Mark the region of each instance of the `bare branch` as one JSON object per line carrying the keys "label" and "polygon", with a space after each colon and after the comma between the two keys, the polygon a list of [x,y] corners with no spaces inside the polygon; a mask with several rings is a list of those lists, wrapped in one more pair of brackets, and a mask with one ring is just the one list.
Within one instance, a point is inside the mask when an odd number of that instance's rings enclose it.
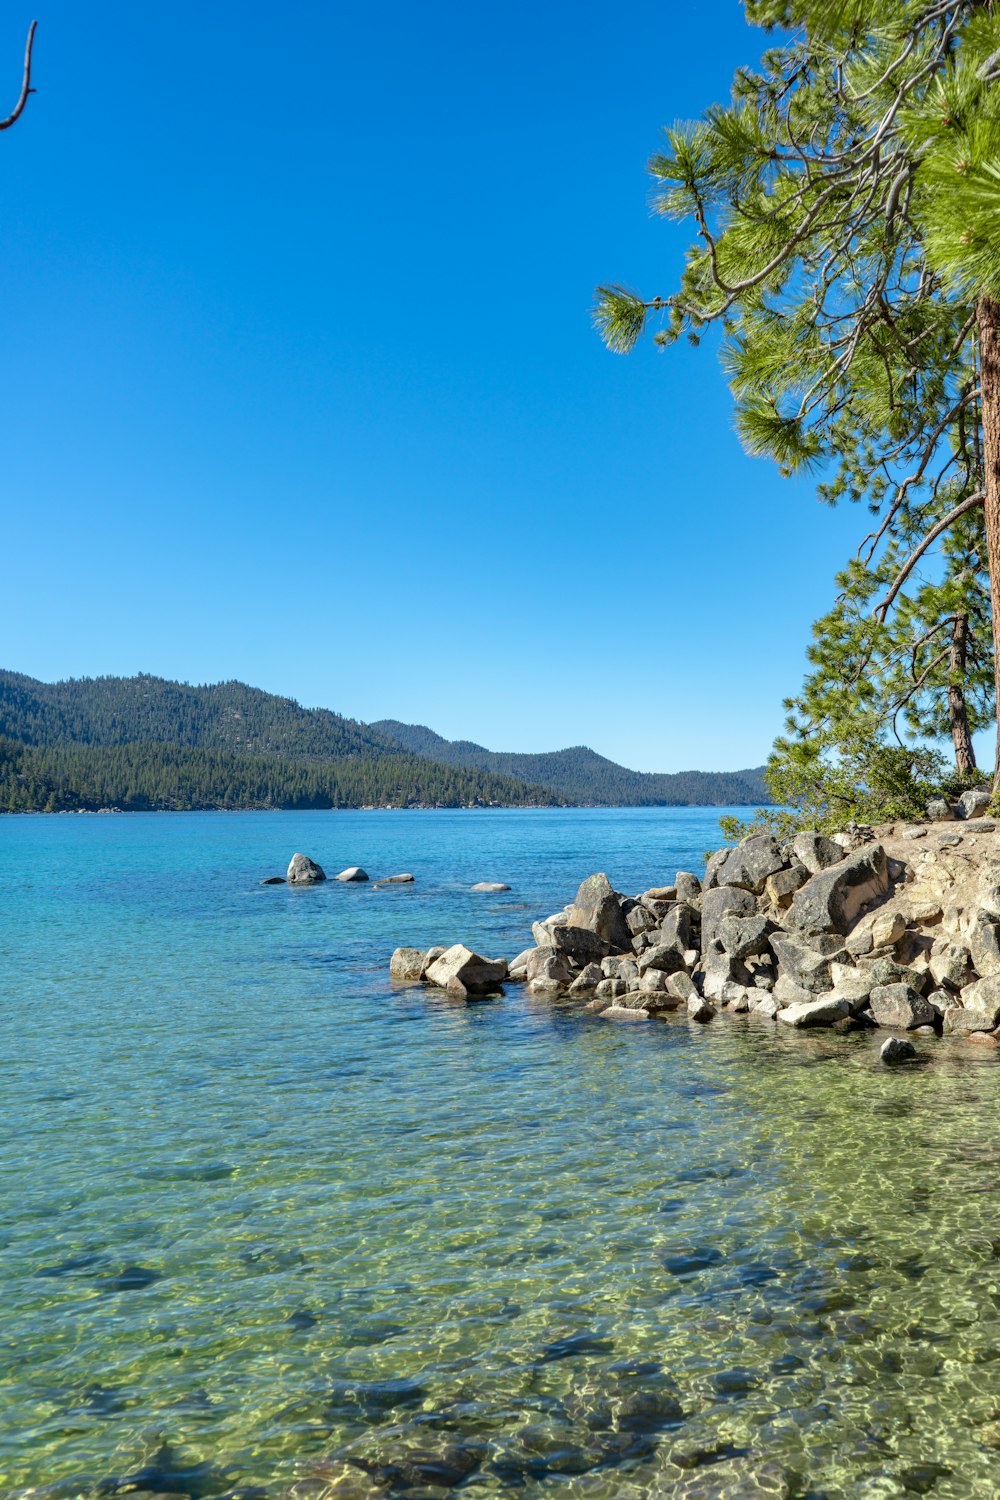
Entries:
{"label": "bare branch", "polygon": [[22,85],[20,95],[14,109],[8,117],[0,122],[0,130],[6,129],[13,125],[23,112],[29,96],[34,91],[30,85],[33,42],[37,26],[37,21],[33,20],[30,25],[26,45]]}

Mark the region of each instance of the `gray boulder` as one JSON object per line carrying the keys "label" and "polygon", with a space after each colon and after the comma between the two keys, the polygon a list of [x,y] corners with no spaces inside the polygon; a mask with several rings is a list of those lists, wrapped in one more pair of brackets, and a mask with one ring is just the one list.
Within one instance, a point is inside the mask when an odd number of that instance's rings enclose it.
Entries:
{"label": "gray boulder", "polygon": [[993,1031],[1000,1022],[1000,976],[992,975],[981,979],[965,987],[961,993],[962,1005],[949,1007],[945,1012],[943,1025],[945,1033],[963,1035],[981,1031]]}
{"label": "gray boulder", "polygon": [[325,881],[327,877],[322,867],[310,858],[300,853],[295,853],[290,861],[286,874],[288,885],[306,885]]}
{"label": "gray boulder", "polygon": [[595,989],[594,993],[599,998],[614,998],[627,993],[629,987],[625,980],[615,977],[603,978]]}
{"label": "gray boulder", "polygon": [[259,883],[267,886],[287,883],[286,882],[286,877],[272,876],[264,879]]}
{"label": "gray boulder", "polygon": [[838,997],[847,1001],[853,1013],[865,1008],[875,984],[874,978],[870,971],[866,971],[847,964],[832,961],[830,967],[832,992]]}
{"label": "gray boulder", "polygon": [[705,1023],[711,1020],[716,1014],[715,1007],[696,993],[686,1000],[686,1010],[689,1018],[697,1022]]}
{"label": "gray boulder", "polygon": [[467,996],[495,991],[507,974],[507,965],[505,960],[492,961],[483,957],[461,944],[455,944],[426,968],[426,977],[429,982],[445,990],[455,998],[463,999]]}
{"label": "gray boulder", "polygon": [[552,941],[552,931],[557,926],[564,926],[567,922],[567,915],[563,912],[554,914],[540,922],[534,922],[531,929],[536,945],[540,947],[550,945]]}
{"label": "gray boulder", "polygon": [[666,992],[680,1002],[685,1004],[693,997],[697,996],[698,992],[696,985],[690,976],[682,971],[666,976]]}
{"label": "gray boulder", "polygon": [[764,916],[739,917],[728,913],[720,922],[717,933],[717,940],[731,959],[739,961],[768,952],[770,934],[774,931],[773,924]]}
{"label": "gray boulder", "polygon": [[847,934],[863,912],[887,896],[890,886],[886,853],[880,844],[872,844],[844,857],[839,863],[813,876],[794,896],[789,911],[790,922],[803,933],[826,933]]}
{"label": "gray boulder", "polygon": [[752,893],[742,888],[727,886],[717,886],[705,892],[702,898],[701,923],[701,938],[704,952],[717,941],[719,925],[726,915],[745,917],[756,915],[756,902]]}
{"label": "gray boulder", "polygon": [[765,883],[763,895],[767,903],[777,911],[787,910],[795,894],[806,882],[810,877],[811,872],[800,862],[796,860],[788,867],[778,871],[769,877]]}
{"label": "gray boulder", "polygon": [[640,975],[639,984],[639,990],[644,993],[661,993],[667,991],[668,976],[664,971],[657,969],[648,969]]}
{"label": "gray boulder", "polygon": [[897,1037],[890,1037],[882,1044],[879,1054],[880,1061],[885,1065],[894,1066],[914,1061],[917,1056],[916,1050],[911,1042]]}
{"label": "gray boulder", "polygon": [[910,1030],[922,1025],[933,1024],[936,1012],[929,1002],[908,984],[897,982],[884,985],[878,985],[873,988],[869,1000],[869,1007],[876,1022],[879,1026]]}
{"label": "gray boulder", "polygon": [[751,1005],[750,1013],[764,1019],[775,1019],[781,1007],[775,996],[768,994],[762,994]]}
{"label": "gray boulder", "polygon": [[606,874],[598,873],[588,877],[580,886],[574,904],[566,913],[567,924],[589,929],[605,941],[612,951],[624,952],[631,948],[631,935],[622,908],[620,896],[613,889]]}
{"label": "gray boulder", "polygon": [[771,933],[770,944],[776,960],[780,977],[788,980],[813,993],[824,993],[832,987],[832,966],[834,962],[843,963],[847,957],[846,950],[836,937],[824,934],[816,934],[813,941],[805,941],[796,935],[780,931]]}
{"label": "gray boulder", "polygon": [[588,963],[570,985],[569,992],[573,995],[594,992],[602,981],[604,977],[601,967],[596,963]]}
{"label": "gray boulder", "polygon": [[650,970],[658,970],[666,974],[671,973],[684,968],[684,960],[682,955],[675,947],[664,944],[659,944],[647,949],[638,957],[638,973],[643,974]]}
{"label": "gray boulder", "polygon": [[776,840],[771,835],[754,835],[744,840],[734,849],[730,851],[718,875],[718,884],[740,887],[756,894],[762,894],[767,878],[781,869],[787,863]]}
{"label": "gray boulder", "polygon": [[402,982],[419,982],[423,977],[426,955],[424,950],[400,947],[394,951],[390,960],[390,978]]}
{"label": "gray boulder", "polygon": [[1000,923],[984,911],[979,911],[967,931],[968,948],[974,968],[982,978],[1000,972]]}
{"label": "gray boulder", "polygon": [[633,988],[637,986],[639,975],[639,967],[634,959],[623,956],[612,955],[605,958],[601,961],[601,969],[605,978],[619,979],[624,982],[627,988]]}
{"label": "gray boulder", "polygon": [[974,819],[984,817],[989,809],[992,792],[984,787],[964,792],[958,799],[957,810],[960,819]]}
{"label": "gray boulder", "polygon": [[599,963],[608,953],[608,943],[588,928],[567,924],[551,927],[551,946],[558,952],[564,954],[580,966],[593,962]]}
{"label": "gray boulder", "polygon": [[927,989],[930,976],[927,970],[901,964],[891,957],[883,955],[872,962],[869,969],[873,982],[873,987],[895,984],[906,984],[921,994]]}
{"label": "gray boulder", "polygon": [[795,1004],[777,1011],[777,1020],[783,1023],[797,1028],[826,1027],[850,1016],[848,1003],[833,996],[826,996],[821,998]]}
{"label": "gray boulder", "polygon": [[677,900],[688,903],[692,902],[701,894],[702,884],[698,877],[691,872],[683,871],[677,871],[675,885]]}
{"label": "gray boulder", "polygon": [[549,944],[535,949],[529,954],[526,967],[529,982],[542,978],[552,978],[558,980],[567,988],[575,976],[573,967],[566,955],[559,953]]}
{"label": "gray boulder", "polygon": [[484,893],[494,893],[506,891],[512,889],[509,885],[498,882],[490,882],[487,881],[474,883],[470,888],[471,892]]}
{"label": "gray boulder", "polygon": [[660,925],[658,942],[674,948],[681,954],[698,944],[700,930],[700,917],[696,910],[687,902],[677,902],[665,915]]}
{"label": "gray boulder", "polygon": [[628,913],[626,917],[626,923],[633,938],[658,927],[658,920],[655,914],[643,903],[639,901]]}
{"label": "gray boulder", "polygon": [[925,811],[928,819],[933,822],[945,822],[954,820],[954,812],[952,807],[946,799],[942,797],[930,799],[926,806]]}
{"label": "gray boulder", "polygon": [[529,957],[537,950],[534,948],[528,948],[519,953],[508,965],[508,976],[511,980],[522,981],[527,978],[527,968]]}
{"label": "gray boulder", "polygon": [[932,952],[929,962],[929,971],[936,986],[959,990],[970,982],[971,953],[965,945],[957,943],[949,943],[937,952]]}
{"label": "gray boulder", "polygon": [[845,851],[840,845],[814,830],[803,830],[796,835],[792,844],[792,854],[806,868],[810,875],[814,875],[840,862],[844,857]]}
{"label": "gray boulder", "polygon": [[702,891],[706,892],[717,887],[721,882],[720,873],[732,850],[727,846],[712,853],[708,858],[702,881]]}
{"label": "gray boulder", "polygon": [[360,867],[349,867],[333,877],[339,882],[352,883],[368,882],[369,878],[368,874]]}
{"label": "gray boulder", "polygon": [[383,877],[376,881],[375,885],[380,886],[391,884],[405,884],[414,883],[415,877],[410,873],[398,873],[387,877]]}

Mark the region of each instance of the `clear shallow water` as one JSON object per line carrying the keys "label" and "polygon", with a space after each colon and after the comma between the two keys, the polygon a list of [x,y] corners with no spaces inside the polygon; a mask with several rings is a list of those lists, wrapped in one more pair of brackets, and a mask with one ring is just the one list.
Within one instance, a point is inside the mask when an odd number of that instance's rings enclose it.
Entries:
{"label": "clear shallow water", "polygon": [[[91,1496],[116,1490],[204,1497],[627,1497],[992,1497],[1000,1487],[1000,1075],[995,1057],[966,1044],[928,1046],[924,1069],[880,1072],[868,1037],[808,1038],[737,1017],[694,1028],[683,1019],[619,1025],[509,989],[505,998],[466,1008],[387,981],[391,948],[461,939],[508,958],[527,942],[530,920],[563,905],[584,875],[603,867],[625,891],[663,882],[717,841],[714,810],[2,818],[0,1056],[0,1495]],[[300,848],[334,871],[359,861],[374,875],[412,869],[415,887],[262,888]],[[470,895],[477,879],[509,880],[510,894]]]}

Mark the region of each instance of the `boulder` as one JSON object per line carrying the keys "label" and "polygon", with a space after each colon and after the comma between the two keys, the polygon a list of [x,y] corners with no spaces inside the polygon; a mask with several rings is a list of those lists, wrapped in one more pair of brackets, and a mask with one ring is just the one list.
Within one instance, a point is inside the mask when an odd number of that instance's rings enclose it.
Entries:
{"label": "boulder", "polygon": [[698,993],[695,983],[690,976],[681,970],[668,976],[666,980],[666,993],[672,996],[685,1005],[692,997],[696,997]]}
{"label": "boulder", "polygon": [[588,928],[568,924],[551,927],[550,932],[551,946],[558,952],[564,954],[576,964],[583,965],[594,962],[599,963],[608,953],[608,943]]}
{"label": "boulder", "polygon": [[947,800],[942,797],[930,799],[926,805],[925,811],[928,819],[933,822],[941,822],[952,821],[954,817],[953,809]]}
{"label": "boulder", "polygon": [[602,959],[600,967],[605,978],[616,979],[623,981],[628,989],[637,986],[639,974],[639,967],[633,959],[627,957],[614,955]]}
{"label": "boulder", "polygon": [[507,963],[503,960],[493,961],[483,957],[461,944],[455,944],[428,965],[426,972],[427,981],[445,990],[457,998],[464,998],[468,995],[487,993],[497,989],[507,974]]}
{"label": "boulder", "polygon": [[810,877],[810,871],[801,862],[795,861],[792,865],[769,876],[764,887],[764,897],[768,904],[777,911],[787,910],[795,893],[803,886]]}
{"label": "boulder", "polygon": [[626,993],[629,987],[625,980],[615,977],[602,979],[595,989],[595,995],[600,998],[612,998],[620,996]]}
{"label": "boulder", "polygon": [[418,982],[423,978],[426,955],[424,950],[400,947],[393,952],[390,961],[390,978],[403,982]]}
{"label": "boulder", "polygon": [[626,922],[633,938],[658,927],[658,919],[645,903],[639,902],[627,913]]}
{"label": "boulder", "polygon": [[638,959],[638,973],[643,974],[652,969],[668,974],[684,968],[684,957],[675,947],[661,943],[645,949]]}
{"label": "boulder", "polygon": [[526,965],[528,982],[543,978],[550,978],[562,981],[567,988],[575,976],[573,967],[566,955],[558,953],[550,944],[535,949],[529,954]]}
{"label": "boulder", "polygon": [[719,876],[722,869],[732,850],[726,846],[709,855],[702,881],[702,892],[707,892],[717,887],[721,882]]}
{"label": "boulder", "polygon": [[272,876],[264,879],[259,883],[263,885],[274,885],[286,883],[286,877]]}
{"label": "boulder", "polygon": [[287,883],[294,885],[306,885],[325,881],[327,877],[322,867],[310,858],[300,853],[295,853],[290,861],[286,875]]}
{"label": "boulder", "polygon": [[889,892],[889,874],[885,852],[880,844],[872,844],[844,857],[839,863],[811,877],[794,896],[789,911],[789,917],[793,925],[804,933],[826,933],[847,934],[864,911],[884,898]]}
{"label": "boulder", "polygon": [[880,957],[871,963],[869,971],[872,977],[874,987],[901,983],[908,985],[920,993],[924,992],[928,986],[929,974],[927,970],[901,964],[890,957]]}
{"label": "boulder", "polygon": [[471,892],[484,893],[495,893],[511,890],[510,886],[504,883],[483,881],[473,884],[470,888]]}
{"label": "boulder", "polygon": [[871,933],[874,947],[892,946],[897,943],[906,931],[906,920],[901,911],[894,909],[876,911],[871,922]]}
{"label": "boulder", "polygon": [[879,1052],[880,1061],[884,1064],[892,1066],[908,1063],[916,1059],[917,1053],[912,1043],[904,1039],[890,1036],[882,1045]]}
{"label": "boulder", "polygon": [[622,1021],[629,1021],[646,1020],[649,1016],[648,1011],[640,1007],[617,1003],[603,1008],[600,1013],[603,1018]]}
{"label": "boulder", "polygon": [[922,1025],[933,1024],[936,1014],[929,1002],[908,984],[897,982],[873,987],[869,1000],[869,1008],[878,1026],[910,1030]]}
{"label": "boulder", "polygon": [[550,945],[552,941],[552,931],[557,926],[564,926],[567,922],[567,915],[563,912],[554,914],[540,922],[533,923],[531,929],[536,945],[540,947]]}
{"label": "boulder", "polygon": [[665,915],[660,925],[658,942],[662,944],[676,949],[677,953],[682,954],[697,943],[700,930],[700,917],[696,910],[687,902],[677,902]]}
{"label": "boulder", "polygon": [[388,884],[405,884],[414,883],[415,877],[410,873],[399,873],[387,877],[383,877],[376,881],[375,885],[380,886]]}
{"label": "boulder", "polygon": [[844,857],[845,850],[837,843],[814,830],[803,830],[796,835],[792,844],[792,854],[807,870],[810,876],[815,875],[841,861]]}
{"label": "boulder", "polygon": [[444,955],[447,951],[446,945],[436,945],[427,950],[425,957],[424,968],[422,977],[426,978],[427,970],[431,964]]}
{"label": "boulder", "polygon": [[677,871],[675,882],[676,896],[677,900],[689,903],[693,902],[697,896],[701,894],[702,884],[698,877],[691,872],[683,871]]}
{"label": "boulder", "polygon": [[982,978],[1000,972],[1000,923],[984,911],[978,911],[967,931],[967,943],[973,966]]}
{"label": "boulder", "polygon": [[830,995],[820,998],[794,1004],[779,1010],[776,1015],[778,1021],[796,1028],[825,1027],[849,1016],[850,1010],[847,1002]]}
{"label": "boulder", "polygon": [[771,933],[770,942],[778,967],[780,979],[790,980],[804,989],[816,994],[828,991],[832,984],[832,962],[843,963],[847,957],[846,951],[837,938],[818,933],[813,942],[807,942],[795,935],[780,931]]}
{"label": "boulder", "polygon": [[991,799],[991,791],[986,787],[965,791],[958,799],[956,810],[959,818],[967,820],[984,817],[989,810]]}
{"label": "boulder", "polygon": [[338,881],[347,883],[356,882],[367,882],[369,878],[368,874],[360,867],[349,867],[334,877]]}
{"label": "boulder", "polygon": [[536,951],[533,947],[519,953],[508,965],[508,977],[512,980],[520,982],[526,980],[528,961],[532,953]]}
{"label": "boulder", "polygon": [[701,925],[702,950],[706,951],[717,939],[719,925],[726,915],[749,917],[756,914],[756,902],[752,893],[742,888],[727,886],[717,886],[706,891],[702,898]]}
{"label": "boulder", "polygon": [[622,908],[620,896],[613,890],[606,874],[598,873],[588,877],[579,887],[574,904],[565,915],[569,925],[587,928],[605,941],[611,950],[620,952],[631,949],[631,937]]}
{"label": "boulder", "polygon": [[770,934],[774,931],[773,924],[764,916],[739,917],[729,913],[722,918],[717,931],[717,940],[731,959],[739,961],[755,955],[760,955],[768,951]]}
{"label": "boulder", "polygon": [[686,1003],[686,1010],[689,1018],[697,1022],[705,1023],[711,1020],[716,1014],[715,1007],[696,993],[689,997]]}
{"label": "boulder", "polygon": [[[811,1003],[816,997],[816,993],[798,984],[792,978],[780,973],[773,988],[773,998],[779,1008],[788,1008],[795,1005]],[[830,993],[829,988],[818,993]]]}
{"label": "boulder", "polygon": [[932,952],[929,963],[929,970],[935,985],[956,990],[961,989],[970,982],[971,955],[969,950],[964,944],[948,943],[936,952]]}
{"label": "boulder", "polygon": [[664,971],[657,969],[649,969],[641,973],[639,981],[639,991],[645,993],[666,993],[668,977]]}
{"label": "boulder", "polygon": [[857,1012],[866,1006],[875,983],[872,973],[843,963],[832,961],[830,965],[831,990],[837,997],[847,1001],[852,1012]]}
{"label": "boulder", "polygon": [[961,1005],[949,1007],[944,1014],[944,1029],[946,1033],[963,1035],[971,1032],[992,1031],[1000,1022],[1000,976],[992,975],[981,979],[965,987],[961,993]]}
{"label": "boulder", "polygon": [[574,994],[581,994],[596,991],[604,976],[599,964],[591,962],[587,964],[571,983],[569,993]]}
{"label": "boulder", "polygon": [[764,994],[756,999],[751,1005],[750,1014],[767,1019],[775,1019],[781,1007],[774,995]]}
{"label": "boulder", "polygon": [[751,835],[730,851],[717,877],[718,884],[739,887],[758,895],[763,892],[767,878],[780,870],[787,863],[776,840],[771,835]]}
{"label": "boulder", "polygon": [[644,904],[664,902],[671,903],[678,899],[677,886],[669,886],[653,887],[642,893],[639,899]]}

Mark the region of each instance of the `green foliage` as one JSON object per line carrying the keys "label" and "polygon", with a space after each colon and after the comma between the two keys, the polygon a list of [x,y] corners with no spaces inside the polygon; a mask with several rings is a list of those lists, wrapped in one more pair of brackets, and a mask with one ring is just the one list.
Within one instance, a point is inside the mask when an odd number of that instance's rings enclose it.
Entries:
{"label": "green foliage", "polygon": [[657,316],[665,343],[722,324],[722,357],[735,399],[738,431],[748,452],[771,457],[784,474],[817,469],[821,500],[862,502],[877,519],[839,580],[836,604],[817,622],[804,689],[791,703],[790,737],[775,750],[784,769],[775,798],[810,801],[813,775],[821,810],[843,801],[843,816],[884,815],[909,804],[926,777],[920,741],[953,734],[957,757],[968,756],[968,735],[996,715],[989,565],[979,502],[985,488],[975,300],[982,291],[1000,292],[1000,11],[969,0],[930,6],[922,0],[746,0],[748,20],[774,30],[778,41],[756,69],[737,72],[730,104],[710,106],[699,121],[672,126],[649,164],[657,212],[690,220],[695,237],[674,295],[645,302],[636,295],[599,325],[624,349]]}
{"label": "green foliage", "polygon": [[297,703],[235,683],[195,688],[146,676],[44,684],[14,673],[0,673],[0,811],[68,810],[116,807],[125,810],[185,809],[318,808],[388,806],[554,805],[562,800],[551,791],[493,771],[445,765],[416,756],[377,731],[324,710],[304,710]]}

